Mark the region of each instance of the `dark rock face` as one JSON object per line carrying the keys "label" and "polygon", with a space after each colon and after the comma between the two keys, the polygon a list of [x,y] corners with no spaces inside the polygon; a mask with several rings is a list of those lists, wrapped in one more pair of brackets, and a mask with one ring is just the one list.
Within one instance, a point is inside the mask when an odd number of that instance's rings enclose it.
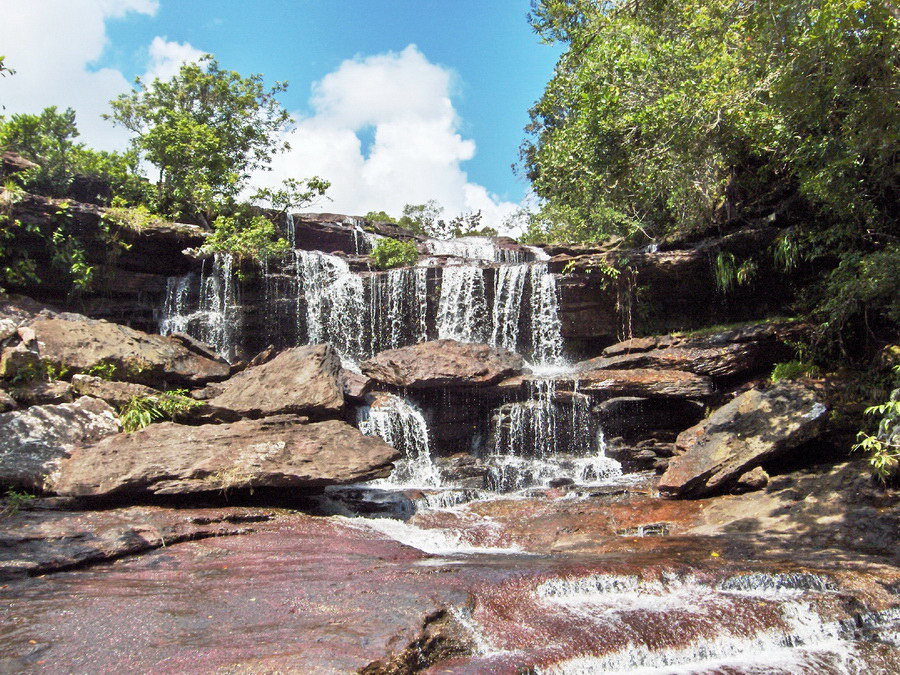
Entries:
{"label": "dark rock face", "polygon": [[241,417],[255,417],[288,413],[321,416],[335,416],[344,406],[343,384],[341,380],[341,365],[337,352],[329,345],[315,345],[289,349],[261,365],[250,367],[221,384],[221,393],[208,401],[209,405],[226,416]]}
{"label": "dark rock face", "polygon": [[11,392],[14,399],[22,406],[44,405],[70,403],[74,401],[73,387],[67,382],[56,380],[51,381],[41,380],[35,380],[26,382],[13,388]]}
{"label": "dark rock face", "polygon": [[149,385],[176,384],[195,385],[228,377],[231,367],[223,360],[213,360],[191,351],[175,340],[147,333],[109,322],[88,320],[80,317],[69,320],[61,318],[37,318],[30,325],[38,339],[40,358],[55,365],[82,372],[107,364],[115,366],[115,378]]}
{"label": "dark rock face", "polygon": [[386,477],[400,453],[376,437],[363,436],[357,429],[336,420],[307,424],[302,417],[282,415],[256,420],[245,420],[229,424],[212,424],[192,427],[168,422],[153,425],[132,434],[121,434],[77,449],[62,466],[53,490],[64,496],[102,496],[125,497],[145,495],[184,494],[260,488],[314,488],[334,484],[343,484]]}
{"label": "dark rock face", "polygon": [[451,340],[439,340],[398,349],[385,351],[361,365],[362,373],[383,384],[414,389],[422,389],[446,387],[474,387],[491,385],[522,372],[524,365],[523,358],[511,351],[486,345],[462,343]]}
{"label": "dark rock face", "polygon": [[660,430],[681,431],[695,424],[703,417],[704,407],[700,401],[687,399],[665,398],[617,397],[602,402],[595,407],[594,411],[601,427],[608,436],[620,436],[630,441],[639,439],[648,433],[655,433]]}
{"label": "dark rock face", "polygon": [[0,485],[10,489],[33,491],[42,491],[46,489],[46,481],[57,468],[60,461],[68,455],[76,445],[96,441],[119,431],[118,417],[113,409],[103,401],[88,397],[82,397],[75,402],[58,405],[34,406],[25,410],[9,412],[0,415]]}
{"label": "dark rock face", "polygon": [[659,484],[660,491],[669,497],[700,497],[723,492],[742,475],[759,466],[764,462],[783,455],[792,449],[822,433],[826,422],[828,409],[815,391],[803,385],[789,383],[777,385],[768,390],[751,389],[715,411],[710,417],[679,435],[676,446],[681,454],[672,459]]}

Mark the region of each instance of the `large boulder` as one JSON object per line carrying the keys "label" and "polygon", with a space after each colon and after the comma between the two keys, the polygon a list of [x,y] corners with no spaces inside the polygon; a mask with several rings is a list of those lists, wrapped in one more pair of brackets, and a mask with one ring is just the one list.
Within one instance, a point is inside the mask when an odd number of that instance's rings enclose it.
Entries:
{"label": "large boulder", "polygon": [[711,378],[680,370],[662,370],[637,368],[628,370],[606,369],[583,371],[576,376],[579,392],[612,397],[626,397],[703,399],[710,396],[715,392]]}
{"label": "large boulder", "polygon": [[335,349],[331,345],[323,344],[285,350],[273,359],[260,365],[250,367],[234,376],[221,385],[220,393],[208,401],[209,406],[228,417],[256,417],[288,413],[321,416],[338,414],[344,405],[344,397],[340,359]]}
{"label": "large boulder", "polygon": [[62,465],[53,489],[63,496],[141,497],[146,495],[183,494],[258,488],[313,488],[335,484],[344,484],[387,477],[400,453],[379,438],[365,436],[349,424],[334,420],[304,424],[304,418],[292,415],[279,415],[256,420],[244,420],[232,423],[189,426],[169,422],[154,424],[133,434],[120,434],[77,449]]}
{"label": "large boulder", "polygon": [[58,367],[80,372],[87,372],[96,367],[113,366],[116,379],[152,385],[194,385],[227,378],[231,367],[222,359],[215,360],[191,350],[178,341],[163,336],[150,334],[114,323],[84,319],[38,318],[29,324],[36,336],[41,359]]}
{"label": "large boulder", "polygon": [[96,441],[118,432],[120,428],[117,415],[113,409],[103,401],[83,396],[73,403],[54,405],[36,406],[23,410],[0,414],[0,485],[6,488],[33,491],[43,491],[48,478],[55,470],[61,460],[67,456],[76,445]]}
{"label": "large boulder", "polygon": [[732,487],[740,476],[816,437],[823,431],[827,418],[828,408],[821,402],[819,394],[812,388],[797,383],[781,383],[767,390],[751,389],[720,408],[703,421],[679,435],[675,444],[680,454],[672,459],[659,484],[659,491],[667,496],[696,498],[723,492]]}
{"label": "large boulder", "polygon": [[524,367],[524,359],[512,351],[481,344],[462,343],[452,340],[439,340],[382,352],[360,365],[364,374],[380,383],[414,389],[484,386],[491,385],[521,373]]}
{"label": "large boulder", "polygon": [[72,377],[72,388],[79,394],[83,396],[89,396],[103,400],[117,408],[121,408],[129,403],[132,399],[158,395],[158,391],[145,385],[129,382],[113,381],[94,376],[82,374],[77,374]]}

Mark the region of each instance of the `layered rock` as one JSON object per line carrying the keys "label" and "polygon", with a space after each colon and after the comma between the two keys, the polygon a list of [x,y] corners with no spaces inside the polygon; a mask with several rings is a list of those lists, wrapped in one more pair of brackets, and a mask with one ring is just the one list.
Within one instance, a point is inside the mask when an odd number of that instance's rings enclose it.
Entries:
{"label": "layered rock", "polygon": [[344,395],[340,359],[335,349],[328,344],[299,347],[286,350],[270,360],[242,371],[217,387],[219,393],[208,401],[208,405],[224,416],[239,417],[255,417],[290,413],[320,416],[336,415],[344,407]]}
{"label": "layered rock", "polygon": [[751,389],[720,408],[703,421],[679,435],[676,444],[680,454],[672,459],[659,484],[660,492],[668,496],[694,498],[724,492],[742,475],[818,436],[824,430],[828,411],[815,390],[801,384],[783,383],[766,390]]}
{"label": "layered rock", "polygon": [[83,396],[89,396],[103,400],[112,405],[119,408],[129,403],[133,398],[137,398],[157,395],[158,391],[148,386],[130,382],[112,381],[89,375],[77,374],[72,377],[72,387],[79,394]]}
{"label": "layered rock", "polygon": [[232,423],[189,426],[167,422],[153,425],[132,434],[121,434],[77,449],[62,465],[53,489],[63,496],[128,498],[149,495],[185,494],[261,488],[315,488],[335,484],[342,484],[387,477],[400,453],[376,437],[365,436],[346,423],[334,420],[305,424],[303,418],[291,415],[279,415],[256,420],[244,420]]}
{"label": "layered rock", "polygon": [[34,406],[27,409],[0,414],[0,486],[12,489],[32,491],[42,491],[46,489],[46,481],[57,468],[60,461],[68,455],[77,444],[95,442],[120,430],[117,414],[109,405],[98,399],[83,396],[73,403],[57,405]]}
{"label": "layered rock", "polygon": [[524,365],[523,357],[508,350],[480,344],[461,343],[453,340],[437,340],[416,345],[382,352],[361,365],[362,372],[379,383],[413,389],[429,389],[445,387],[478,387],[491,385],[522,372]]}
{"label": "layered rock", "polygon": [[230,374],[230,366],[223,360],[214,360],[189,349],[179,342],[163,336],[150,334],[125,326],[104,321],[89,320],[82,317],[69,319],[61,318],[37,318],[29,324],[37,339],[39,356],[43,362],[72,371],[88,372],[95,368],[112,366],[116,379],[152,385],[198,385],[206,382],[225,379]]}

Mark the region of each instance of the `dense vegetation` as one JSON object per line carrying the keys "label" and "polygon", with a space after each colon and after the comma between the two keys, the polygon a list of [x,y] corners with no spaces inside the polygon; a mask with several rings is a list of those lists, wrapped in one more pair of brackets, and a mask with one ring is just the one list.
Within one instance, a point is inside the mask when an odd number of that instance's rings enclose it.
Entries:
{"label": "dense vegetation", "polygon": [[403,241],[386,237],[378,240],[373,248],[371,255],[373,263],[378,269],[386,269],[414,265],[418,258],[418,252],[415,243],[410,241]]}

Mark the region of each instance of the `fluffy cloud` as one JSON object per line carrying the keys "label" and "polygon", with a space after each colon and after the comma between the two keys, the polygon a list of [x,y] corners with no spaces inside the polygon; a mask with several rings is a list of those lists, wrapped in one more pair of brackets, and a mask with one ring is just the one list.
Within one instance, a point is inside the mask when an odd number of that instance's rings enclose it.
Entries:
{"label": "fluffy cloud", "polygon": [[[445,216],[482,209],[485,223],[497,225],[518,206],[498,199],[482,186],[469,182],[461,163],[475,156],[475,143],[459,135],[459,119],[451,101],[454,73],[431,62],[412,44],[403,51],[349,60],[314,85],[312,99],[313,115],[300,119],[289,138],[293,150],[275,159],[273,173],[260,175],[259,182],[272,183],[281,178],[320,175],[332,182],[327,209],[350,214],[363,214],[370,210],[384,210],[398,216],[404,205],[435,199],[446,208]],[[365,153],[361,134],[375,138]]]}
{"label": "fluffy cloud", "polygon": [[[109,111],[108,101],[129,90],[131,84],[120,71],[109,68],[94,69],[90,65],[101,57],[108,43],[105,21],[132,13],[153,16],[159,8],[157,0],[0,0],[0,44],[8,66],[16,70],[16,76],[0,79],[0,100],[7,113],[36,112],[50,105],[75,108],[83,141],[95,147],[106,149],[123,148],[127,141],[127,133],[102,119],[101,115]],[[158,36],[149,47],[148,76],[171,76],[183,61],[197,58],[201,53],[187,44],[168,42]]]}

